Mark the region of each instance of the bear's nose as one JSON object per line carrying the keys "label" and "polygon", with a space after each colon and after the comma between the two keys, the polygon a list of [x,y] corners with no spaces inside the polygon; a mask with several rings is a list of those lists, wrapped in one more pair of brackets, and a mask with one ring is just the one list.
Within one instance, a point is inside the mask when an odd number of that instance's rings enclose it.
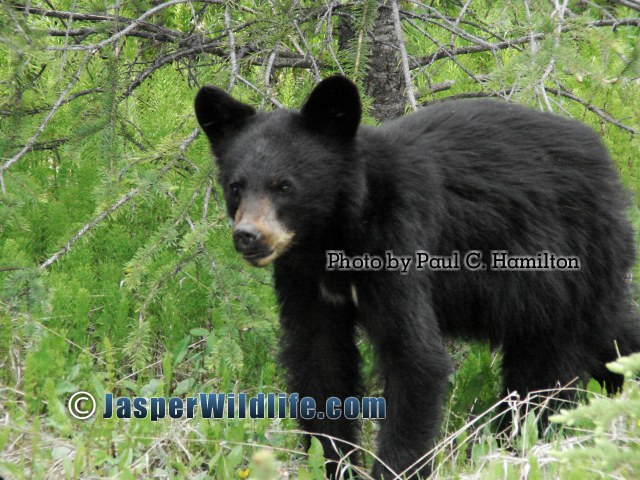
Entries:
{"label": "bear's nose", "polygon": [[260,234],[260,233],[256,227],[250,224],[243,224],[245,225],[240,225],[234,230],[233,235],[234,246],[238,252],[245,253],[249,253],[256,248]]}

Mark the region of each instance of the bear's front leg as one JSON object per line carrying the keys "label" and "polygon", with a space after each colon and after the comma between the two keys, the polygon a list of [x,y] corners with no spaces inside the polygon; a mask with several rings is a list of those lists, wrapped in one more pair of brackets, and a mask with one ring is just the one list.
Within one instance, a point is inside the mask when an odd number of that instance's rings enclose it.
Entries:
{"label": "bear's front leg", "polygon": [[387,418],[381,421],[381,428],[378,439],[378,459],[374,465],[372,475],[374,479],[394,479],[398,473],[404,478],[416,473],[425,479],[431,472],[432,465],[426,455],[435,445],[434,441],[440,428],[444,397],[449,375],[452,370],[450,358],[444,346],[431,304],[427,286],[395,272],[388,272],[381,274],[362,275],[363,282],[361,298],[367,299],[360,302],[362,321],[376,349],[385,386],[384,392]]}
{"label": "bear's front leg", "polygon": [[317,409],[316,418],[311,420],[298,419],[301,426],[307,432],[316,434],[324,450],[328,478],[338,478],[346,463],[357,464],[359,456],[354,446],[358,441],[358,421],[341,418],[334,420],[326,419],[326,400],[330,397],[338,397],[341,401],[350,396],[361,397],[361,383],[359,371],[360,357],[355,341],[355,307],[350,301],[339,304],[329,302],[322,298],[318,283],[278,276],[276,272],[276,284],[281,310],[282,339],[281,360],[287,371],[289,393],[298,393],[301,398],[307,396],[315,400]]}

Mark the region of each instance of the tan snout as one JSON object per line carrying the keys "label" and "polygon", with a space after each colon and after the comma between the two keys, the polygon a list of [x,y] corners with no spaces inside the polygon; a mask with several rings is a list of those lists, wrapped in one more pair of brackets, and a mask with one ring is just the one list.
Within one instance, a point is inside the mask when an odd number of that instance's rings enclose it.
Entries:
{"label": "tan snout", "polygon": [[240,205],[235,215],[233,233],[234,248],[241,254],[246,261],[255,266],[264,267],[273,261],[285,251],[290,245],[295,234],[288,230],[278,221],[274,207],[270,200],[265,197],[254,199],[245,199]]}

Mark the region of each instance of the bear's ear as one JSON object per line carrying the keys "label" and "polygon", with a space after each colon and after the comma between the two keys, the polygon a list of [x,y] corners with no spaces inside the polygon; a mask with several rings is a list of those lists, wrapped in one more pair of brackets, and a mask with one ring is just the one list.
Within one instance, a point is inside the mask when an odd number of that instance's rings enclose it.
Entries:
{"label": "bear's ear", "polygon": [[222,142],[223,143],[231,137],[244,125],[246,121],[256,113],[254,108],[236,100],[226,92],[218,87],[210,86],[205,86],[200,89],[195,98],[195,111],[197,119],[202,129],[206,134],[216,155],[219,153]]}
{"label": "bear's ear", "polygon": [[327,78],[318,84],[302,107],[301,112],[308,128],[315,131],[319,131],[338,139],[349,140],[355,136],[361,117],[361,106],[358,89],[351,81],[342,76],[336,75]]}

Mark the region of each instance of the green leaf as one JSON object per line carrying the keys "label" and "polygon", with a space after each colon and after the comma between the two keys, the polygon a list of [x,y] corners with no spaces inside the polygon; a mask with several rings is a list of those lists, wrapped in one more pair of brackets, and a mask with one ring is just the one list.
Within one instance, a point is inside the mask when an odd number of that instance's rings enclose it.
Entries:
{"label": "green leaf", "polygon": [[202,328],[194,328],[189,331],[190,335],[196,336],[200,336],[202,337],[207,336],[211,333],[209,330]]}

